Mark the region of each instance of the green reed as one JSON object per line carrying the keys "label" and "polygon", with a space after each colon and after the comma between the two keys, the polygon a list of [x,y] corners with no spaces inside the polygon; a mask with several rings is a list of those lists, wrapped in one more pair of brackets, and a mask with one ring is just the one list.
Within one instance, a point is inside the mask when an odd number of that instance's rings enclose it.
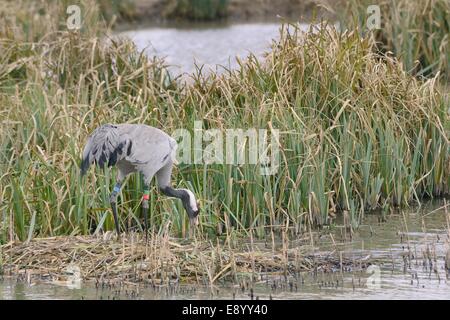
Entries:
{"label": "green reed", "polygon": [[381,13],[381,29],[373,31],[379,43],[378,49],[387,52],[391,52],[398,57],[403,64],[405,69],[416,75],[432,77],[439,72],[444,80],[450,81],[450,2],[446,0],[416,1],[402,0],[397,1],[391,0],[363,1],[347,1],[342,10],[338,10],[342,24],[351,28],[357,25],[363,30],[366,25],[366,21],[369,15],[366,11],[369,5],[379,5]]}
{"label": "green reed", "polygon": [[[262,128],[280,130],[280,166],[274,175],[261,175],[259,164],[180,164],[173,172],[174,186],[191,188],[199,197],[202,209],[200,231],[205,237],[230,236],[251,233],[262,238],[269,232],[281,232],[287,225],[300,234],[314,227],[332,224],[335,214],[347,213],[353,227],[357,227],[365,210],[407,205],[428,196],[440,196],[449,192],[450,176],[448,133],[448,99],[438,89],[436,77],[422,82],[407,73],[396,59],[376,52],[374,38],[370,35],[363,36],[358,32],[340,32],[328,25],[320,25],[304,34],[294,25],[283,25],[280,30],[280,39],[274,42],[263,62],[252,56],[241,62],[238,70],[208,75],[193,74],[190,84],[182,85],[171,78],[163,61],[146,57],[127,39],[111,41],[99,36],[105,30],[88,26],[81,32],[47,30],[46,39],[34,43],[29,40],[43,37],[41,29],[23,34],[9,22],[7,31],[1,33],[0,47],[5,54],[0,62],[0,173],[0,241],[25,240],[34,236],[84,234],[114,229],[108,200],[115,178],[116,170],[91,169],[86,178],[80,179],[78,167],[83,146],[89,133],[103,123],[146,123],[172,132],[181,127],[192,131],[195,121],[201,121],[204,129]],[[150,202],[150,222],[155,232],[162,232],[169,223],[173,235],[186,236],[189,230],[188,220],[180,202],[163,196],[153,187]],[[139,228],[142,221],[140,206],[143,184],[140,175],[129,176],[119,198],[120,222],[122,226]]]}

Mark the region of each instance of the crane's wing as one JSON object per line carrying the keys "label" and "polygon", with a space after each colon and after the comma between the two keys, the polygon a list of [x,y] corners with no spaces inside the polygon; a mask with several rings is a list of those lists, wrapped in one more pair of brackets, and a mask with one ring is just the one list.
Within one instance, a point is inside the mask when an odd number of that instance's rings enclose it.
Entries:
{"label": "crane's wing", "polygon": [[130,149],[125,158],[128,161],[135,164],[147,164],[156,170],[169,160],[174,161],[177,144],[174,139],[164,132],[156,128],[144,125],[127,125],[123,124],[120,128],[123,133],[127,135],[132,142]]}
{"label": "crane's wing", "polygon": [[118,161],[131,154],[132,144],[132,140],[127,134],[120,131],[117,125],[106,124],[96,129],[88,139],[84,149],[81,165],[81,174],[84,175],[87,171],[90,165],[94,163],[101,167],[105,165],[109,167],[115,165]]}

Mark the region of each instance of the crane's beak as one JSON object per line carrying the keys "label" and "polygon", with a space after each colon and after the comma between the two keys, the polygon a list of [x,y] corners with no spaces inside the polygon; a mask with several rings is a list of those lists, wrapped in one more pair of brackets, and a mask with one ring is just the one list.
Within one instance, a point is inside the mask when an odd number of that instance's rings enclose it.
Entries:
{"label": "crane's beak", "polygon": [[192,227],[200,225],[199,224],[198,214],[196,217],[192,218],[190,218],[190,224]]}

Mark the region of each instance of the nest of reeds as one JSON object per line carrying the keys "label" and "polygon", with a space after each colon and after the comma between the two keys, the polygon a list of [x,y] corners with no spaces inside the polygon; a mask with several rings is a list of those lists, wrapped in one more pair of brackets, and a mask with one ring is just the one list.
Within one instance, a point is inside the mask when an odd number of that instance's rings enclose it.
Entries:
{"label": "nest of reeds", "polygon": [[147,240],[138,234],[130,234],[119,241],[109,233],[102,236],[57,237],[34,239],[28,243],[22,242],[11,242],[0,247],[3,261],[3,271],[5,275],[18,276],[30,281],[43,281],[56,282],[66,278],[69,270],[78,269],[83,281],[161,284],[177,282],[186,284],[199,283],[215,283],[219,281],[233,281],[243,276],[260,275],[292,275],[298,272],[322,270],[326,271],[344,269],[350,266],[367,267],[369,259],[352,259],[343,257],[338,254],[317,254],[307,253],[309,246],[301,245],[291,249],[284,246],[267,248],[260,244],[241,245],[238,249],[225,240],[222,244],[193,240],[182,240],[159,235],[150,236]]}

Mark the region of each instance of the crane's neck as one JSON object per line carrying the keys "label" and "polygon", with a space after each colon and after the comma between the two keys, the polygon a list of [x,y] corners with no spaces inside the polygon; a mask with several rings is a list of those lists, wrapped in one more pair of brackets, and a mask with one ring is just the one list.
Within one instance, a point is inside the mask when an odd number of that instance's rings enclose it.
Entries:
{"label": "crane's neck", "polygon": [[194,212],[198,212],[198,208],[197,203],[195,196],[192,191],[191,191],[187,189],[175,189],[169,186],[164,187],[160,189],[165,195],[178,198],[182,200],[184,206],[188,211],[188,208]]}

